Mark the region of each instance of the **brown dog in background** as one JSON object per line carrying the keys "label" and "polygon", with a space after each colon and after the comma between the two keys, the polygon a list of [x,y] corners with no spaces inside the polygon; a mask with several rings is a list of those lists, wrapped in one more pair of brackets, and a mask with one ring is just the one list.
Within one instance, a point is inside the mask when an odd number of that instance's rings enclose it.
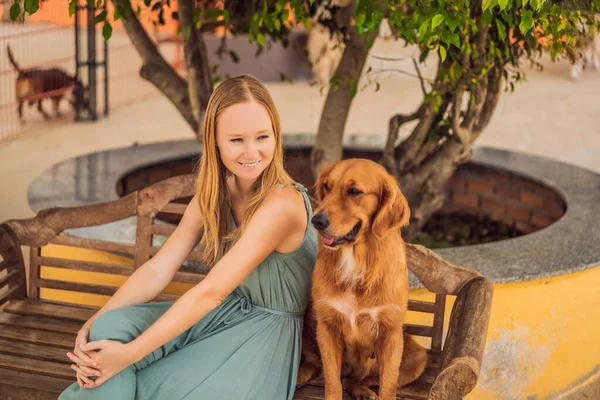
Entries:
{"label": "brown dog in background", "polygon": [[83,103],[83,110],[89,109],[88,90],[81,82],[59,68],[43,69],[32,68],[30,69],[22,69],[16,61],[9,46],[7,44],[7,51],[10,62],[16,70],[18,74],[16,82],[15,92],[18,105],[19,120],[23,121],[23,105],[27,102],[31,106],[37,102],[37,109],[42,114],[45,119],[51,118],[42,107],[42,100],[49,98],[53,101],[55,114],[56,116],[60,116],[59,107],[60,100],[71,91],[69,102],[75,107],[75,96],[80,93]]}
{"label": "brown dog in background", "polygon": [[[403,332],[403,322],[408,303],[408,274],[405,245],[399,229],[408,223],[410,215],[408,204],[395,179],[381,166],[369,160],[351,159],[332,164],[321,173],[316,184],[316,194],[320,203],[311,222],[320,235],[317,259],[313,275],[311,308],[306,312],[303,336],[302,360],[297,383],[299,387],[319,374],[322,366],[325,380],[325,400],[342,400],[343,388],[356,399],[373,399],[388,400],[395,399],[397,388],[416,380],[424,371],[427,360],[426,350]],[[379,385],[379,395],[368,388]]]}

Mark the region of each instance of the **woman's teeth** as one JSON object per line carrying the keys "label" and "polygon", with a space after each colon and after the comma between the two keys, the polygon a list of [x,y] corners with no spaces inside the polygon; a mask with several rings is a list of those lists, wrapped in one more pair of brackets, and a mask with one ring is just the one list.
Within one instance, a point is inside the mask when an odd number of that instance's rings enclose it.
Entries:
{"label": "woman's teeth", "polygon": [[260,160],[258,161],[257,162],[248,164],[249,163],[240,163],[245,167],[253,167],[257,166],[260,162]]}

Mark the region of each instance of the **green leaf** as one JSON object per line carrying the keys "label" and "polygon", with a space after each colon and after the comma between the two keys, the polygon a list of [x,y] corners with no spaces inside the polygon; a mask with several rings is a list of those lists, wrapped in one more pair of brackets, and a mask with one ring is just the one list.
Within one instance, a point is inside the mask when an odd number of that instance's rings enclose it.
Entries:
{"label": "green leaf", "polygon": [[439,48],[440,57],[442,62],[444,62],[446,58],[447,54],[447,49],[440,45]]}
{"label": "green leaf", "polygon": [[360,26],[364,23],[366,19],[366,15],[365,12],[360,12],[356,15],[356,19],[355,22],[356,26]]}
{"label": "green leaf", "polygon": [[105,40],[109,40],[112,34],[112,30],[113,30],[111,25],[109,22],[105,22],[103,28],[102,33]]}
{"label": "green leaf", "polygon": [[113,15],[113,19],[116,21],[120,19],[121,15],[121,8],[119,7],[117,7],[114,12]]}
{"label": "green leaf", "polygon": [[507,7],[508,3],[508,0],[498,0],[498,4],[499,4],[501,10],[503,10]]}
{"label": "green leaf", "polygon": [[444,19],[444,16],[440,14],[436,14],[432,19],[431,23],[431,27],[432,31],[434,29],[442,23]]}
{"label": "green leaf", "polygon": [[280,31],[281,29],[281,20],[279,19],[275,19],[274,22],[275,27],[276,31]]}
{"label": "green leaf", "polygon": [[456,33],[452,33],[449,37],[449,42],[459,49],[460,49],[461,46],[460,39],[459,35]]}
{"label": "green leaf", "polygon": [[482,16],[482,20],[483,24],[487,26],[488,25],[490,24],[493,18],[493,15],[491,11],[489,10],[485,10]]}
{"label": "green leaf", "polygon": [[458,27],[459,23],[459,19],[454,17],[455,16],[448,15],[444,18],[444,22],[447,27],[452,31],[453,31]]}
{"label": "green leaf", "polygon": [[70,17],[71,17],[75,14],[77,5],[77,0],[70,0],[68,8],[69,16]]}
{"label": "green leaf", "polygon": [[106,20],[107,12],[108,11],[104,10],[102,12],[95,16],[94,21],[95,25],[97,23],[103,22]]}
{"label": "green leaf", "polygon": [[150,7],[151,3],[151,0],[144,0],[144,3],[146,7]]}
{"label": "green leaf", "polygon": [[506,29],[503,23],[498,19],[496,19],[495,22],[496,22],[496,26],[498,31],[499,37],[501,40],[505,40],[507,36],[506,31]]}
{"label": "green leaf", "polygon": [[433,92],[429,92],[431,93],[427,93],[424,98],[423,103],[426,104],[430,103],[433,99],[435,95]]}
{"label": "green leaf", "polygon": [[488,9],[490,7],[491,1],[492,0],[483,0],[482,6],[482,10],[484,11]]}
{"label": "green leaf", "polygon": [[270,15],[268,14],[267,14],[264,19],[264,23],[268,30],[271,32],[274,30],[274,24]]}
{"label": "green leaf", "polygon": [[15,2],[10,8],[10,17],[13,22],[17,19],[21,12],[20,2]]}
{"label": "green leaf", "polygon": [[528,4],[529,0],[522,0],[522,6],[524,7]]}
{"label": "green leaf", "polygon": [[39,0],[25,0],[25,4],[24,7],[26,12],[31,15],[35,13],[39,8]]}
{"label": "green leaf", "polygon": [[97,0],[96,3],[95,8],[100,8],[101,4],[102,4],[102,0]]}
{"label": "green leaf", "polygon": [[428,29],[429,23],[428,25],[427,21],[423,21],[425,22],[422,22],[418,30],[418,35],[421,40],[423,39]]}
{"label": "green leaf", "polygon": [[227,24],[229,23],[230,19],[230,14],[229,10],[226,9],[222,11],[223,21]]}
{"label": "green leaf", "polygon": [[259,45],[261,46],[265,46],[265,38],[263,34],[259,32],[256,37],[256,39]]}
{"label": "green leaf", "polygon": [[532,11],[524,11],[523,14],[519,28],[523,34],[527,33],[533,26],[534,22],[532,17],[533,13]]}

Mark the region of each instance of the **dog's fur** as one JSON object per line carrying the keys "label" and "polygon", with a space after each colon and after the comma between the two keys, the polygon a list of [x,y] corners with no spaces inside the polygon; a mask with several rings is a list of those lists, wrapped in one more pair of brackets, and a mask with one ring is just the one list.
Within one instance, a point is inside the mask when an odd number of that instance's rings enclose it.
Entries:
{"label": "dog's fur", "polygon": [[[316,183],[316,195],[320,202],[312,221],[320,236],[317,260],[313,276],[311,304],[306,312],[301,363],[297,384],[302,385],[319,374],[322,368],[324,372],[326,399],[342,399],[342,389],[346,390],[356,399],[395,399],[396,389],[417,379],[425,369],[427,358],[426,351],[403,331],[403,323],[408,301],[408,272],[406,262],[405,245],[399,229],[408,223],[410,214],[409,207],[394,178],[381,166],[369,160],[351,159],[332,164],[323,171]],[[379,385],[379,395],[368,388]]]}
{"label": "dog's fur", "polygon": [[7,44],[7,51],[9,59],[18,74],[16,81],[15,93],[18,105],[19,120],[23,121],[23,106],[27,101],[30,106],[37,103],[37,108],[46,120],[51,117],[42,107],[42,101],[46,98],[50,98],[54,104],[55,115],[60,116],[59,107],[60,100],[70,92],[69,101],[73,107],[75,104],[75,97],[79,92],[82,97],[84,110],[88,109],[88,90],[80,81],[59,68],[43,69],[32,68],[30,69],[22,69],[16,61],[9,46]]}

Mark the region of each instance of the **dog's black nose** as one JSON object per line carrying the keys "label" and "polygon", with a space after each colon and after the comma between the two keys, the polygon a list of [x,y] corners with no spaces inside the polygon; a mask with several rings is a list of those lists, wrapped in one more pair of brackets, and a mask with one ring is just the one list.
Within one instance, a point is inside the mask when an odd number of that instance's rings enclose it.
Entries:
{"label": "dog's black nose", "polygon": [[312,225],[318,230],[323,230],[327,228],[330,224],[330,223],[325,214],[321,213],[319,213],[314,216],[311,220]]}

